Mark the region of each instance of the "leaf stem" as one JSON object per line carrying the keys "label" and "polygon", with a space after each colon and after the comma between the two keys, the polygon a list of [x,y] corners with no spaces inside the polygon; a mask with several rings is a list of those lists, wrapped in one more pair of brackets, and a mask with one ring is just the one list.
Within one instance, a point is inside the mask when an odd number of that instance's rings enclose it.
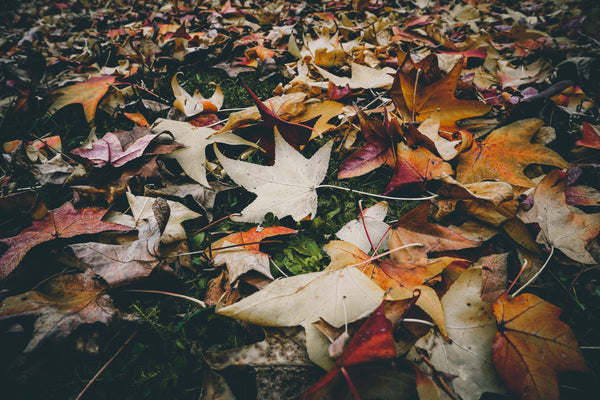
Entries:
{"label": "leaf stem", "polygon": [[340,369],[352,392],[356,400],[361,400],[361,399],[356,388],[352,382],[348,373],[344,367],[342,366]]}
{"label": "leaf stem", "polygon": [[389,200],[410,201],[415,201],[428,200],[433,199],[439,196],[436,194],[427,197],[413,198],[407,198],[387,196],[374,194],[343,187],[334,185],[330,185],[324,184],[326,185],[319,185],[315,187],[315,189],[324,188],[328,188],[337,189],[353,193],[360,194],[377,198],[385,199]]}
{"label": "leaf stem", "polygon": [[552,245],[550,253],[545,262],[542,266],[539,271],[511,296],[511,299],[515,297],[530,284],[535,281],[545,268],[548,264],[553,255],[555,247],[553,246]]}
{"label": "leaf stem", "polygon": [[380,254],[371,257],[361,262],[356,264],[348,265],[348,267],[356,267],[370,262],[396,251],[411,247],[424,247],[424,243],[412,243],[410,244],[409,244],[392,249]]}
{"label": "leaf stem", "polygon": [[198,299],[188,296],[180,294],[163,291],[152,290],[132,289],[122,290],[125,292],[132,292],[149,293],[153,293],[162,294],[174,297],[182,298],[195,303],[199,305],[204,308],[208,307],[207,306],[204,302]]}
{"label": "leaf stem", "polygon": [[358,202],[360,213],[361,219],[366,236],[372,249],[374,250],[375,254],[377,253],[376,249],[371,238],[367,228],[365,219],[364,212],[362,205],[362,199]]}

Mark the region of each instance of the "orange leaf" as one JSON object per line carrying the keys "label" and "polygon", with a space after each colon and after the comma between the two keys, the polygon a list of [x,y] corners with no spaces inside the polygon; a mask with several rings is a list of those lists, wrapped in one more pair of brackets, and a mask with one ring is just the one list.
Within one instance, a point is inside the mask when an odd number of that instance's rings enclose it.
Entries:
{"label": "orange leaf", "polygon": [[541,144],[530,142],[533,136],[544,123],[538,119],[525,119],[495,130],[481,142],[475,142],[472,148],[468,151],[458,155],[457,180],[462,183],[473,183],[485,180],[497,180],[524,187],[532,187],[536,184],[523,173],[524,169],[531,164],[539,164],[550,165],[562,168],[568,167],[568,163],[557,153]]}
{"label": "orange leaf", "polygon": [[52,94],[54,95],[59,94],[60,96],[53,103],[48,111],[52,114],[66,106],[72,104],[82,104],[87,121],[90,122],[94,119],[98,103],[104,96],[117,77],[115,76],[101,76],[91,78],[86,81],[56,90]]}
{"label": "orange leaf", "polygon": [[550,400],[559,398],[558,371],[589,371],[578,346],[577,341],[568,325],[558,319],[562,310],[532,294],[523,294],[513,299],[504,293],[492,307],[498,324],[498,331],[494,340],[492,356],[498,373],[510,389],[525,399],[539,399]]}
{"label": "orange leaf", "polygon": [[434,114],[439,116],[440,122],[440,129],[451,131],[459,130],[454,122],[461,119],[483,115],[490,110],[491,106],[478,101],[457,99],[454,95],[462,70],[462,63],[457,63],[447,75],[442,78],[427,85],[423,76],[419,77],[410,55],[407,54],[395,77],[389,94],[401,115],[408,121],[420,123]]}

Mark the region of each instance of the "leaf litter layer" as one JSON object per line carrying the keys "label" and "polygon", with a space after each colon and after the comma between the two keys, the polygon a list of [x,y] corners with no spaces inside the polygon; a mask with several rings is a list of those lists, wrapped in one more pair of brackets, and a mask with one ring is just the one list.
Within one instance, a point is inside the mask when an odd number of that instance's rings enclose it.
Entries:
{"label": "leaf litter layer", "polygon": [[117,1],[70,0],[62,3],[40,1],[1,5],[0,140],[3,144],[0,186],[0,341],[2,386],[11,397],[88,398],[259,398],[480,398],[486,392],[524,398],[583,398],[592,393],[598,369],[597,341],[600,184],[598,98],[598,14],[591,2],[407,1],[403,2]]}

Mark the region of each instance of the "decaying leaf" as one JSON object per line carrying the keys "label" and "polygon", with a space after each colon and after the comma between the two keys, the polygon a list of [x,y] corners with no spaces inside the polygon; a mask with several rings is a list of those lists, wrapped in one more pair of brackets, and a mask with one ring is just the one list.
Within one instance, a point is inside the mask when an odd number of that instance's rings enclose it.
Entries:
{"label": "decaying leaf", "polygon": [[559,320],[561,309],[532,294],[526,293],[513,298],[504,293],[492,307],[499,327],[493,345],[493,360],[499,375],[513,392],[525,399],[559,399],[558,371],[589,371],[579,348],[577,342],[569,326]]}
{"label": "decaying leaf", "polygon": [[4,280],[17,267],[28,251],[39,244],[59,238],[69,238],[80,235],[97,233],[107,231],[128,231],[132,228],[122,225],[102,221],[102,217],[106,214],[107,210],[95,207],[75,209],[72,203],[68,202],[59,208],[52,210],[42,219],[34,221],[31,226],[16,236],[0,239],[1,242],[9,246],[0,259],[0,280]]}
{"label": "decaying leaf", "polygon": [[297,221],[308,216],[313,217],[317,210],[317,197],[316,188],[323,180],[327,171],[332,145],[331,141],[325,145],[311,158],[307,159],[284,140],[280,133],[275,133],[275,162],[273,166],[264,166],[227,158],[215,147],[215,152],[220,162],[225,170],[235,182],[257,195],[256,199],[242,211],[242,216],[233,216],[232,221],[261,223],[266,213],[272,212],[276,217],[281,218],[290,215]]}
{"label": "decaying leaf", "polygon": [[37,316],[32,337],[23,352],[31,352],[49,340],[62,340],[72,333],[81,325],[97,323],[108,324],[119,317],[119,312],[115,309],[111,299],[106,293],[107,285],[96,279],[92,270],[81,274],[64,275],[53,278],[36,290],[27,292],[4,299],[0,306],[0,320],[29,316]]}

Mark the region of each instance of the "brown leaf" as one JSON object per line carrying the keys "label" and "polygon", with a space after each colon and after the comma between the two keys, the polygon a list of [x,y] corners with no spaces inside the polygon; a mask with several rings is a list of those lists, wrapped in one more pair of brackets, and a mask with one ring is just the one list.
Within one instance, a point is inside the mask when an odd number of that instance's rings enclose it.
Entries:
{"label": "brown leaf", "polygon": [[529,400],[539,399],[550,400],[559,398],[558,371],[589,371],[579,348],[577,342],[569,326],[559,320],[561,309],[532,294],[526,293],[512,299],[505,294],[499,298],[493,306],[494,314],[499,325],[493,345],[493,360],[499,375],[511,390],[522,398]]}
{"label": "brown leaf", "polygon": [[96,279],[92,270],[81,274],[64,275],[56,277],[44,284],[41,288],[4,299],[0,306],[0,320],[11,318],[30,316],[37,316],[34,327],[33,336],[24,351],[26,353],[33,351],[43,343],[49,340],[61,340],[65,338],[83,324],[101,323],[108,324],[118,317],[119,313],[114,307],[110,297],[105,293],[107,286]]}
{"label": "brown leaf", "polygon": [[4,280],[18,265],[30,249],[39,244],[59,238],[68,238],[80,235],[97,233],[107,231],[128,231],[132,229],[122,225],[101,221],[107,210],[95,207],[75,209],[69,201],[58,209],[50,210],[44,219],[33,222],[32,226],[22,231],[19,235],[0,240],[0,242],[7,244],[9,247],[0,259],[0,280]]}
{"label": "brown leaf", "polygon": [[520,214],[519,218],[526,223],[539,223],[541,230],[536,240],[539,243],[555,247],[560,250],[571,259],[582,263],[593,264],[597,262],[586,249],[586,245],[600,233],[600,213],[588,214],[573,211],[567,206],[565,192],[567,183],[566,174],[558,170],[552,170],[537,187],[534,194],[534,206],[528,211]]}
{"label": "brown leaf", "polygon": [[500,254],[494,254],[480,258],[477,263],[472,266],[475,267],[480,267],[482,271],[482,278],[481,299],[488,303],[493,303],[506,291],[507,275],[507,262],[509,253],[504,253]]}

